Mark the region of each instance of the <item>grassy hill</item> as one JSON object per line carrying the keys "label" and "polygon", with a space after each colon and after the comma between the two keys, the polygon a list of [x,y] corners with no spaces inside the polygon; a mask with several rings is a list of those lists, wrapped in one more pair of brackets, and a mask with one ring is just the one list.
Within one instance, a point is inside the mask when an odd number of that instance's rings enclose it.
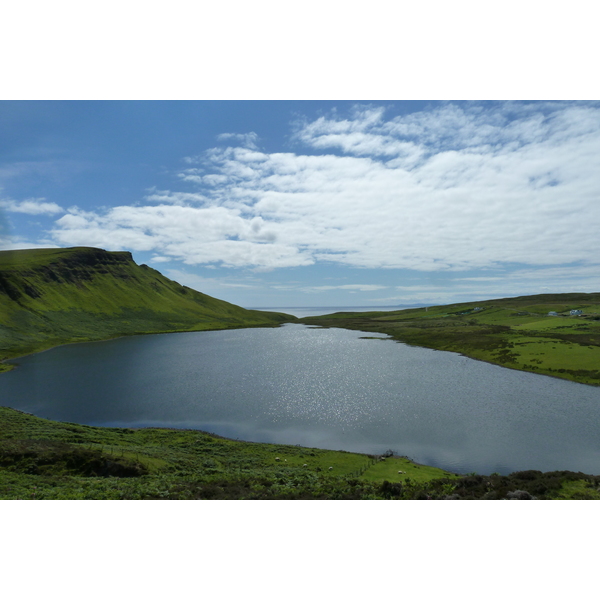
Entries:
{"label": "grassy hill", "polygon": [[274,326],[296,319],[288,315],[248,310],[203,294],[170,280],[146,265],[137,266],[129,252],[110,252],[95,248],[80,247],[64,249],[45,249],[0,251],[0,360],[38,351],[63,343],[99,340],[130,334],[268,326]]}
{"label": "grassy hill", "polygon": [[507,476],[456,475],[436,468],[419,465],[406,458],[389,455],[375,456],[347,452],[235,441],[199,431],[184,430],[104,428],[50,421],[0,406],[0,499],[532,499],[600,499],[600,476],[564,471],[545,473],[534,471],[517,472]]}
{"label": "grassy hill", "polygon": [[[301,319],[302,323],[331,327],[340,327],[370,332],[386,333],[399,341],[435,349],[458,352],[469,357],[515,369],[549,375],[587,384],[600,385],[600,294],[571,293],[567,294],[545,294],[386,312],[342,313]],[[569,315],[571,310],[581,310],[582,314],[578,316]],[[558,316],[549,316],[549,312],[555,312]]]}

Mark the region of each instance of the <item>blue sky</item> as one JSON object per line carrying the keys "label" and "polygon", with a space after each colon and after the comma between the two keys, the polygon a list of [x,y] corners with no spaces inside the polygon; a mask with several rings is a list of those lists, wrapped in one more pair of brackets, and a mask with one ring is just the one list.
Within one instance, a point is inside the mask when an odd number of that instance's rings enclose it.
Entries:
{"label": "blue sky", "polygon": [[181,283],[242,306],[383,306],[418,303],[437,304],[539,293],[600,291],[600,169],[600,103],[577,101],[500,102],[384,101],[0,101],[0,220],[2,249],[84,245],[132,252],[137,264],[146,263]]}

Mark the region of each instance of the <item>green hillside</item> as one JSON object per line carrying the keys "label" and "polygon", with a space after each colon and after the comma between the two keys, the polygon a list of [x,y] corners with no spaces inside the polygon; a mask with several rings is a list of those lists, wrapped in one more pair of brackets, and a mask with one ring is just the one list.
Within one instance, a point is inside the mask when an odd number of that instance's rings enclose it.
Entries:
{"label": "green hillside", "polygon": [[95,248],[80,247],[64,249],[45,249],[0,251],[0,360],[38,351],[63,343],[99,340],[130,334],[269,326],[274,326],[296,319],[288,315],[248,310],[201,293],[170,280],[146,265],[137,266],[129,252],[110,252]]}
{"label": "green hillside", "polygon": [[[567,294],[545,294],[388,312],[342,313],[301,319],[304,323],[329,327],[340,327],[370,332],[387,333],[398,341],[440,350],[458,352],[466,356],[510,368],[559,377],[586,384],[600,385],[600,294],[571,293]],[[571,315],[570,310],[582,310],[582,315]]]}

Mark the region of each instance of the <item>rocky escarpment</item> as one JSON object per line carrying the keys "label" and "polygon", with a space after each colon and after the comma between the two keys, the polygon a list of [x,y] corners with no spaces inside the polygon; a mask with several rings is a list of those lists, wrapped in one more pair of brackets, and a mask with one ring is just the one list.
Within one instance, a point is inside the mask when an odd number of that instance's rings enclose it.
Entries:
{"label": "rocky escarpment", "polygon": [[[46,253],[47,262],[40,262],[36,261],[31,264],[24,263],[22,255],[23,251],[7,251],[0,266],[0,294],[4,293],[17,302],[21,296],[27,296],[31,298],[39,298],[43,292],[39,287],[39,283],[47,284],[74,284],[82,287],[83,282],[88,282],[93,280],[95,276],[110,274],[115,277],[126,280],[131,278],[131,266],[136,265],[130,252],[109,252],[99,249],[98,248],[74,248],[72,252],[59,250]],[[38,283],[37,288],[34,282]]]}
{"label": "rocky escarpment", "polygon": [[86,248],[74,253],[65,255],[48,265],[41,266],[41,271],[46,281],[51,282],[74,283],[86,280],[91,280],[97,274],[110,274],[127,280],[130,276],[128,267],[134,262],[130,252],[108,252],[93,248]]}

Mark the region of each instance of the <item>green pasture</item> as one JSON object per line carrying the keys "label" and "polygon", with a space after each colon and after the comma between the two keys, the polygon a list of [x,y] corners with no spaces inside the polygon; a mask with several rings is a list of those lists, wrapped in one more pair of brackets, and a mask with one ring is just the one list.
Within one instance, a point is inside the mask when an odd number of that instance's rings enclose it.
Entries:
{"label": "green pasture", "polygon": [[400,482],[413,481],[419,483],[424,483],[435,479],[446,478],[457,478],[458,475],[430,466],[416,464],[407,458],[394,456],[381,458],[372,464],[361,476],[368,481],[380,481],[387,480],[391,482]]}
{"label": "green pasture", "polygon": [[562,485],[556,496],[556,499],[561,500],[600,500],[600,488],[594,485],[590,485],[590,481],[583,479],[565,481]]}
{"label": "green pasture", "polygon": [[577,327],[580,323],[577,317],[549,317],[547,316],[541,319],[537,316],[531,318],[524,322],[520,322],[511,324],[516,330],[528,330],[535,331],[554,330]]}
{"label": "green pasture", "polygon": [[583,345],[550,338],[545,338],[520,336],[513,339],[513,350],[519,363],[529,363],[542,365],[547,368],[581,369],[590,370],[598,369],[600,365],[600,346]]}

